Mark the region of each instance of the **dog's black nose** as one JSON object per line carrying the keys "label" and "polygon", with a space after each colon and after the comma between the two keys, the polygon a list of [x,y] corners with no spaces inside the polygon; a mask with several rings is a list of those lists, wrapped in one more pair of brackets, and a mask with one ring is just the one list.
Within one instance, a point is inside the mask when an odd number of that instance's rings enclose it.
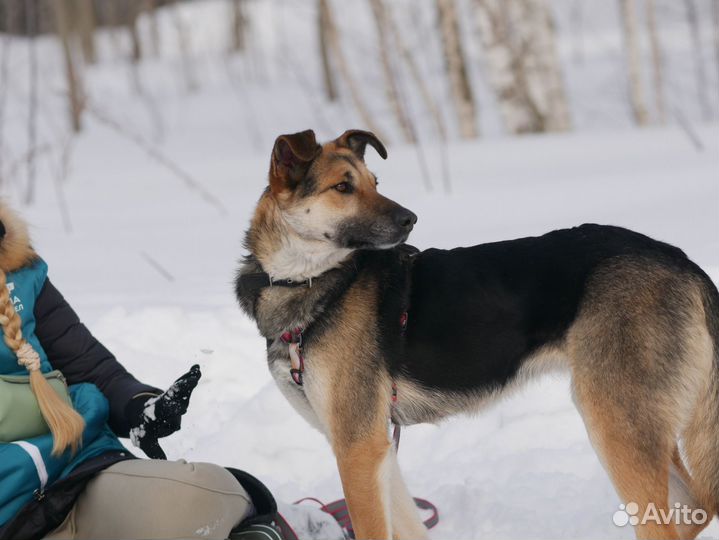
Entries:
{"label": "dog's black nose", "polygon": [[404,208],[400,208],[394,212],[394,220],[395,224],[405,229],[411,230],[414,225],[417,221],[417,216],[412,212]]}
{"label": "dog's black nose", "polygon": [[2,240],[6,234],[6,229],[2,221],[0,221],[0,240]]}

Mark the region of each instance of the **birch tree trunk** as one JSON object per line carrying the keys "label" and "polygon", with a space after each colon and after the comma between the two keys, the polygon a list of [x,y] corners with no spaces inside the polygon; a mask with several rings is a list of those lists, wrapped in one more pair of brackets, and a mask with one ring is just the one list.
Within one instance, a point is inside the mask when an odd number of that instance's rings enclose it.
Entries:
{"label": "birch tree trunk", "polygon": [[478,136],[476,117],[476,106],[469,79],[462,45],[457,10],[454,0],[436,0],[439,26],[444,52],[446,70],[449,80],[453,103],[457,114],[460,133],[463,138],[470,139]]}
{"label": "birch tree trunk", "polygon": [[152,48],[152,53],[156,58],[160,53],[160,33],[158,17],[158,0],[145,0],[143,10],[147,13],[149,20],[150,41]]}
{"label": "birch tree trunk", "polygon": [[124,21],[131,39],[131,53],[130,57],[132,62],[136,63],[140,61],[142,57],[142,46],[137,25],[137,21],[140,10],[139,0],[125,0],[125,16]]}
{"label": "birch tree trunk", "polygon": [[121,29],[124,25],[125,16],[124,15],[124,8],[118,4],[120,3],[113,1],[111,2],[104,2],[98,5],[102,13],[101,17],[105,20],[109,27],[109,35],[113,50],[117,56],[123,56],[125,53],[121,45],[119,36]]}
{"label": "birch tree trunk", "polygon": [[548,0],[523,0],[524,20],[527,26],[527,33],[525,51],[525,66],[522,71],[527,82],[528,95],[543,119],[542,131],[551,132],[561,132],[571,130],[571,116],[561,64],[556,44],[556,29]]}
{"label": "birch tree trunk", "polygon": [[79,37],[84,60],[88,64],[94,64],[96,61],[96,51],[94,37],[95,28],[96,26],[95,21],[94,4],[93,0],[76,0],[76,26]]}
{"label": "birch tree trunk", "polygon": [[0,51],[0,186],[4,185],[8,179],[5,176],[4,165],[5,115],[8,92],[8,82],[10,78],[9,74],[11,45],[12,41],[11,34],[13,22],[16,16],[15,12],[17,8],[14,1],[6,2],[5,9],[3,13],[6,33],[1,37],[2,41]]}
{"label": "birch tree trunk", "polygon": [[65,65],[66,77],[68,88],[68,94],[70,118],[73,131],[78,133],[81,129],[81,117],[83,106],[83,99],[80,84],[77,73],[71,28],[71,21],[73,20],[72,3],[65,1],[51,1],[54,10],[56,27],[61,44]]}
{"label": "birch tree trunk", "polygon": [[627,69],[630,104],[635,122],[640,126],[647,125],[649,120],[642,80],[640,51],[636,20],[636,8],[634,0],[619,0],[620,15],[627,58]]}
{"label": "birch tree trunk", "polygon": [[404,104],[401,99],[395,70],[392,69],[389,53],[391,49],[388,38],[388,19],[386,9],[383,0],[370,0],[370,4],[372,9],[376,24],[378,34],[379,48],[379,52],[384,75],[386,92],[389,104],[395,116],[402,133],[405,141],[413,144],[416,143],[416,137],[413,130],[409,116]]}
{"label": "birch tree trunk", "polygon": [[27,180],[25,196],[25,204],[31,204],[34,200],[36,177],[37,132],[38,78],[38,68],[36,43],[37,25],[39,15],[38,0],[25,0],[26,18],[26,29],[29,48],[28,55],[29,59],[28,104],[28,117],[27,130],[28,149],[26,162],[27,166]]}
{"label": "birch tree trunk", "polygon": [[445,123],[438,105],[421,74],[419,67],[403,38],[392,16],[388,13],[387,21],[390,32],[408,69],[411,76],[419,90],[422,98],[428,111],[433,119],[436,127],[437,134],[442,141],[446,141],[447,133]]}
{"label": "birch tree trunk", "polygon": [[711,109],[706,91],[707,87],[707,81],[704,66],[701,41],[701,32],[696,4],[694,0],[685,0],[685,4],[688,24],[689,26],[694,55],[695,77],[698,101],[703,119],[709,119],[711,116]]}
{"label": "birch tree trunk", "polygon": [[[443,115],[436,101],[428,87],[419,67],[413,55],[399,30],[392,14],[391,9],[387,8],[387,27],[395,45],[408,70],[409,74],[418,90],[428,112],[433,120],[440,143],[439,150],[442,173],[442,182],[446,193],[451,192],[451,181],[447,153],[447,133]],[[418,137],[416,146],[420,164],[425,163],[422,153],[421,145]],[[428,173],[425,175],[425,187],[429,192],[432,188],[432,183]],[[426,171],[426,166],[422,165],[422,169]]]}
{"label": "birch tree trunk", "polygon": [[236,51],[242,51],[245,49],[246,41],[245,37],[247,20],[244,11],[244,0],[232,0],[231,7],[232,7],[231,24],[231,35],[232,39],[231,46],[231,50]]}
{"label": "birch tree trunk", "polygon": [[355,106],[362,120],[366,127],[381,139],[386,140],[382,133],[373,119],[366,105],[360,92],[360,88],[351,72],[347,61],[342,49],[337,29],[328,0],[320,0],[320,12],[324,11],[328,44],[330,50],[336,61],[337,69],[345,82]]}
{"label": "birch tree trunk", "polygon": [[172,13],[173,21],[177,33],[178,47],[180,52],[182,72],[187,91],[191,93],[197,91],[199,84],[194,67],[194,64],[191,55],[191,31],[180,12],[179,3],[173,0],[172,5]]}
{"label": "birch tree trunk", "polygon": [[571,129],[571,117],[555,40],[555,29],[551,12],[546,0],[475,0],[478,27],[489,75],[490,84],[496,96],[507,131],[511,133],[546,132],[565,131]]}
{"label": "birch tree trunk", "polygon": [[329,101],[335,101],[338,96],[333,77],[329,56],[329,40],[328,31],[331,20],[331,14],[326,0],[319,0],[318,5],[318,31],[323,74],[324,85],[326,96]]}
{"label": "birch tree trunk", "polygon": [[713,31],[714,48],[715,60],[717,72],[717,80],[719,84],[719,0],[712,0],[712,9]]}
{"label": "birch tree trunk", "polygon": [[651,51],[653,71],[653,79],[655,102],[655,106],[658,122],[662,124],[666,123],[666,117],[663,76],[663,63],[661,47],[657,27],[656,17],[655,0],[646,0],[646,13],[647,29],[649,36]]}

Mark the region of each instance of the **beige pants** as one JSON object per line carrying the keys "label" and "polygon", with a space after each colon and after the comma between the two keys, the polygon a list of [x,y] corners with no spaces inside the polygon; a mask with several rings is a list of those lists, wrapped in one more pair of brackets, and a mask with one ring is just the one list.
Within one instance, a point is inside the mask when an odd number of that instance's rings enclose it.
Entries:
{"label": "beige pants", "polygon": [[117,463],[100,473],[90,481],[64,522],[46,538],[54,540],[77,539],[113,540],[118,539],[226,539],[232,529],[254,511],[248,495],[235,478],[226,470],[216,465],[205,463],[188,463],[183,460],[172,462],[157,460],[130,460]]}

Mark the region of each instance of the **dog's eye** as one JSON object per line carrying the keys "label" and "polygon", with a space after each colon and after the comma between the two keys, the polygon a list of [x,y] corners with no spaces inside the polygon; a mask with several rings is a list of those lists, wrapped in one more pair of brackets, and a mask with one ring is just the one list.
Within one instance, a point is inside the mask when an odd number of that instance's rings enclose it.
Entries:
{"label": "dog's eye", "polygon": [[347,182],[342,182],[334,186],[335,190],[341,193],[350,193],[352,190],[352,186]]}

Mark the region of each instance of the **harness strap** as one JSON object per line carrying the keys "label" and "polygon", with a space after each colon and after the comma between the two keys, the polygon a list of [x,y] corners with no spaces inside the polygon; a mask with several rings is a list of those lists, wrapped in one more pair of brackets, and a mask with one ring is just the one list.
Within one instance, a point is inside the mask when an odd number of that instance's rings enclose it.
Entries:
{"label": "harness strap", "polygon": [[[393,432],[392,436],[395,452],[399,452],[399,448],[401,433],[401,426],[393,422]],[[406,332],[408,323],[408,312],[404,311],[400,316],[399,325],[400,323],[400,332],[403,336]],[[396,406],[398,399],[397,387],[395,381],[392,384],[392,407]],[[391,414],[390,419],[391,421]]]}
{"label": "harness strap", "polygon": [[302,328],[298,327],[292,330],[284,332],[280,337],[281,341],[287,344],[289,353],[291,366],[290,370],[290,374],[294,382],[299,386],[303,386],[304,360],[302,349]]}
{"label": "harness strap", "polygon": [[[401,426],[395,423],[391,420],[392,416],[390,413],[390,421],[392,422],[393,428],[392,438],[396,453],[399,449],[400,438],[401,434]],[[392,382],[392,391],[391,404],[393,408],[396,404],[398,399],[397,394],[397,388],[396,383]]]}
{"label": "harness strap", "polygon": [[[280,340],[288,345],[288,350],[290,358],[290,375],[294,382],[299,386],[303,386],[303,376],[305,369],[305,364],[302,350],[303,340],[303,330],[300,326],[284,332],[280,335]],[[392,438],[394,443],[395,451],[399,451],[399,446],[401,434],[401,425],[392,422],[393,426]],[[408,322],[408,312],[404,311],[400,316],[400,331],[403,335],[406,331]],[[396,383],[393,382],[391,402],[394,408],[398,400]]]}

